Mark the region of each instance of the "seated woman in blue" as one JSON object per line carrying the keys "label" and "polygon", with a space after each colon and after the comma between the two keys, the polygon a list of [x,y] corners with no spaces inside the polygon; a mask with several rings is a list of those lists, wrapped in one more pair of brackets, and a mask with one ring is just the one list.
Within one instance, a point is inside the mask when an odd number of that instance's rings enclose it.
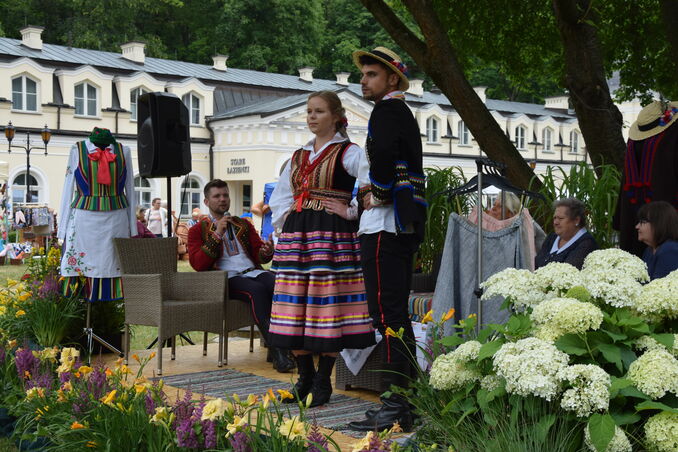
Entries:
{"label": "seated woman in blue", "polygon": [[638,233],[638,240],[648,245],[643,255],[643,259],[648,266],[648,271],[651,279],[662,278],[678,268],[678,213],[672,205],[664,201],[655,201],[641,207],[638,212],[638,222],[636,226]]}
{"label": "seated woman in blue", "polygon": [[554,233],[549,234],[544,241],[542,246],[535,258],[535,268],[540,268],[552,262],[561,262],[571,264],[580,270],[587,255],[598,248],[597,243],[594,238],[586,229],[586,209],[584,203],[574,198],[565,198],[554,202],[554,214],[553,219]]}

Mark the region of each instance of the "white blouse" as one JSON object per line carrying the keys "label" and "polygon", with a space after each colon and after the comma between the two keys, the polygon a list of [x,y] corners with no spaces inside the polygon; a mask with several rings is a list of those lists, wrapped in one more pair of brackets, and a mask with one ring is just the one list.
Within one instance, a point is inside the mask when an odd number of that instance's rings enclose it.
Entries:
{"label": "white blouse", "polygon": [[[273,192],[269,201],[269,205],[272,213],[272,225],[277,230],[281,230],[288,213],[294,204],[294,197],[291,184],[291,172],[290,163],[288,162],[285,167]],[[343,165],[348,174],[354,177],[358,177],[363,160],[366,161],[366,156],[364,150],[359,146],[355,144],[351,144],[344,152],[342,160]],[[347,141],[349,140],[338,133],[318,150],[314,151],[315,138],[309,141],[302,149],[311,151],[308,162],[312,162],[330,145]],[[355,199],[352,201],[353,209],[358,208]]]}

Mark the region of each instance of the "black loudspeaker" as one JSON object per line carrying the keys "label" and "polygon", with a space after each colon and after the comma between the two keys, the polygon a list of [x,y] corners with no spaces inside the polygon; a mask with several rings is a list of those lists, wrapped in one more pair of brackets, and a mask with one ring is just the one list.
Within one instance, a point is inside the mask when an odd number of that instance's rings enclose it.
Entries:
{"label": "black loudspeaker", "polygon": [[189,128],[189,113],[187,108],[179,98],[172,94],[161,92],[145,93],[138,98],[137,109],[137,136],[139,171],[140,176],[148,178],[161,177],[174,177],[188,174],[192,171]]}

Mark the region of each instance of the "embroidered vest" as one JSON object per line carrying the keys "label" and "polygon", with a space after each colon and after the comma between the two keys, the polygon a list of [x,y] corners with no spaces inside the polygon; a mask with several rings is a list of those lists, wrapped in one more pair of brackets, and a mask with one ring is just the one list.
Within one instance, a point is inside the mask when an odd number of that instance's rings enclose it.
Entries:
{"label": "embroidered vest", "polygon": [[122,147],[118,142],[113,147],[113,151],[116,156],[116,160],[110,163],[111,185],[98,184],[97,175],[99,162],[89,159],[85,141],[77,142],[79,157],[79,163],[74,173],[76,184],[76,194],[71,204],[71,208],[94,211],[109,211],[121,209],[128,207],[128,201],[124,191],[126,179],[126,164]]}
{"label": "embroidered vest", "polygon": [[351,144],[349,141],[328,145],[313,162],[308,162],[311,151],[302,149],[296,150],[291,159],[291,177],[292,189],[295,201],[296,210],[306,209],[323,210],[322,199],[339,199],[349,203],[351,198],[356,179],[345,171],[342,160],[344,152]]}

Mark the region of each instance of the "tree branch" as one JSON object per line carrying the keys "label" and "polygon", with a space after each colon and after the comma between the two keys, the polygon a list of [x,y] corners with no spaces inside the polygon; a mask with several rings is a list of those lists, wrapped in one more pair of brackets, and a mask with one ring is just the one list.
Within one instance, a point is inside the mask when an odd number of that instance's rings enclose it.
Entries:
{"label": "tree branch", "polygon": [[385,2],[381,0],[360,0],[363,5],[377,20],[382,26],[393,38],[401,48],[411,55],[416,54],[421,54],[425,53],[426,46],[397,16]]}

